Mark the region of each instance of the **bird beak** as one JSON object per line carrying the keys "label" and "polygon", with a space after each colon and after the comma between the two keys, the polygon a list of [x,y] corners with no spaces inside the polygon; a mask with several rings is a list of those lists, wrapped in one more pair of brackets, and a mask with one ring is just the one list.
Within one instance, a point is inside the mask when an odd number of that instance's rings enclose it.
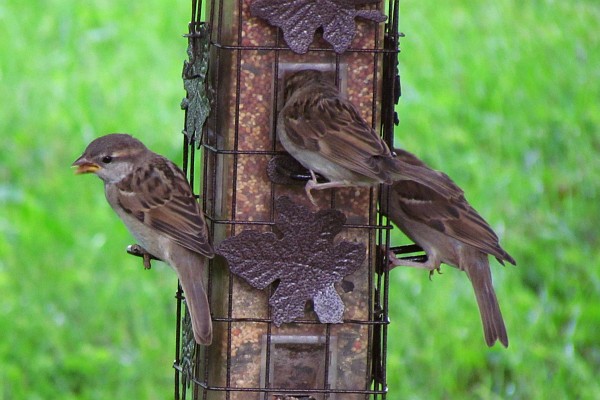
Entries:
{"label": "bird beak", "polygon": [[72,165],[72,167],[77,167],[76,171],[75,169],[75,174],[96,173],[100,168],[101,167],[97,164],[89,161],[83,156],[82,156],[76,160]]}

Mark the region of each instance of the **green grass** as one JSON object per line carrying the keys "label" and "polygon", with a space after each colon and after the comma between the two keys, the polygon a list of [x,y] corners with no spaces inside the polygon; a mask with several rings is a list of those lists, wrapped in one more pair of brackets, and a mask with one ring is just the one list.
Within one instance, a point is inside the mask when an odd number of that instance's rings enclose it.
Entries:
{"label": "green grass", "polygon": [[[493,265],[494,279],[510,335],[510,348],[486,348],[472,291],[463,273],[447,267],[430,282],[425,272],[409,269],[392,271],[389,372],[390,399],[493,399],[600,398],[597,374],[600,369],[600,246],[598,233],[600,181],[600,38],[595,29],[600,18],[600,4],[593,1],[477,2],[401,2],[402,53],[400,57],[403,86],[397,141],[449,175],[464,188],[470,201],[499,233],[503,246],[518,261],[518,267]],[[183,37],[189,17],[189,2],[30,1],[10,0],[0,3],[0,129],[4,136],[0,155],[0,399],[163,399],[172,397],[172,377],[175,275],[164,265],[143,272],[140,261],[123,253],[131,238],[105,202],[100,181],[92,176],[74,176],[69,166],[91,139],[111,131],[130,131],[173,160],[180,160],[182,113],[178,106],[184,94],[180,77],[186,42]],[[406,241],[398,234],[395,243]]]}
{"label": "green grass", "polygon": [[401,143],[453,177],[464,188],[470,201],[501,235],[501,243],[516,259],[519,267],[493,265],[494,278],[509,333],[510,348],[485,349],[477,309],[469,282],[463,273],[448,267],[430,283],[425,273],[408,270],[392,272],[391,331],[390,384],[394,399],[467,398],[496,399],[600,398],[600,385],[596,376],[600,366],[600,341],[595,329],[600,325],[599,222],[600,166],[600,115],[597,111],[600,100],[600,36],[592,28],[600,18],[600,4],[592,1],[563,2],[537,1],[523,3],[503,0],[445,5],[435,2],[403,1],[401,12],[401,29],[407,36],[402,40],[401,69],[403,84],[398,135]]}
{"label": "green grass", "polygon": [[143,2],[96,1],[83,3],[72,1],[17,1],[0,3],[0,70],[2,106],[0,110],[0,124],[4,139],[0,151],[0,292],[0,333],[0,399],[163,399],[172,397],[173,385],[171,364],[174,357],[174,300],[176,277],[166,266],[157,265],[149,272],[144,272],[138,260],[126,256],[123,249],[132,240],[103,198],[101,181],[91,176],[75,176],[69,166],[92,138],[113,131],[128,131],[143,137],[146,143],[174,160],[180,159],[183,112],[178,109],[184,93],[180,76],[187,43],[184,37],[190,8],[186,2],[147,1]]}

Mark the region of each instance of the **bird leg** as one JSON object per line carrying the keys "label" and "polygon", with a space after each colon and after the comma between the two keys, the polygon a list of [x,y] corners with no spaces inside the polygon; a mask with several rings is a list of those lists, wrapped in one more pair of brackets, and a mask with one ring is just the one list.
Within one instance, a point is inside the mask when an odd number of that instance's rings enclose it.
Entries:
{"label": "bird leg", "polygon": [[149,253],[145,252],[142,254],[143,260],[144,269],[148,270],[151,269],[151,256]]}
{"label": "bird leg", "polygon": [[397,258],[395,253],[393,251],[389,251],[388,256],[389,262],[388,267],[388,271],[389,271],[398,266],[411,267],[429,270],[429,277],[433,276],[434,270],[441,274],[440,262],[433,257],[427,257],[427,261],[423,262],[415,261],[408,259]]}
{"label": "bird leg", "polygon": [[305,186],[305,190],[308,197],[312,204],[316,206],[317,205],[311,193],[311,190],[315,188],[315,187],[319,185],[316,178],[314,171],[310,170],[310,172],[312,179],[308,181],[307,182]]}
{"label": "bird leg", "polygon": [[349,186],[343,182],[338,181],[319,183],[318,182],[314,171],[310,170],[311,175],[312,179],[306,182],[305,189],[306,193],[312,204],[316,206],[316,202],[312,196],[311,191],[314,190],[321,190],[331,188],[336,188],[345,187]]}
{"label": "bird leg", "polygon": [[143,259],[144,270],[151,269],[151,260],[160,260],[148,252],[141,246],[137,244],[132,245],[128,246],[127,251],[129,254],[144,258]]}

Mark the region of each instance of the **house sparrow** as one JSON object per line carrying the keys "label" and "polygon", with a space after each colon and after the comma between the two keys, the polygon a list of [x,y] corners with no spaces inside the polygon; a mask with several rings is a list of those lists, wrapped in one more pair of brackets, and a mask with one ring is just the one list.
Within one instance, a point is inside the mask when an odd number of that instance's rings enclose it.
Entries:
{"label": "house sparrow", "polygon": [[[432,170],[418,165],[409,164],[394,157],[386,144],[381,138],[361,116],[355,106],[341,95],[339,91],[324,72],[313,70],[301,70],[290,75],[285,81],[284,97],[285,103],[278,115],[277,130],[278,137],[285,149],[305,167],[310,170],[312,178],[306,184],[305,189],[310,200],[314,203],[310,190],[352,186],[372,186],[382,183],[390,184],[397,180],[408,179],[413,180],[437,192],[453,193],[456,188],[437,178]],[[330,182],[318,183],[314,172],[319,173]]]}
{"label": "house sparrow", "polygon": [[193,330],[196,342],[206,345],[212,342],[212,326],[208,300],[202,283],[206,259],[214,256],[206,224],[202,213],[183,172],[171,161],[151,151],[140,141],[127,134],[110,134],[93,140],[81,156],[72,165],[77,168],[76,174],[94,173],[104,181],[105,193],[108,202],[146,252],[168,263],[176,272],[184,292],[191,317]]}
{"label": "house sparrow", "polygon": [[[394,182],[391,186],[387,186],[382,194],[381,210],[411,239],[423,249],[427,255],[427,262],[420,262],[398,259],[391,253],[391,268],[399,265],[415,267],[438,271],[442,262],[465,271],[473,286],[482,321],[486,343],[492,347],[497,339],[507,348],[508,337],[498,302],[493,287],[488,255],[493,255],[502,265],[506,261],[516,266],[515,260],[499,245],[498,238],[490,226],[466,200],[461,189],[445,174],[439,171],[429,170],[437,175],[439,181],[448,186],[454,187],[454,194],[437,193],[417,182],[409,180]],[[411,153],[401,150],[395,150],[399,159],[406,163],[424,168],[430,168]]]}

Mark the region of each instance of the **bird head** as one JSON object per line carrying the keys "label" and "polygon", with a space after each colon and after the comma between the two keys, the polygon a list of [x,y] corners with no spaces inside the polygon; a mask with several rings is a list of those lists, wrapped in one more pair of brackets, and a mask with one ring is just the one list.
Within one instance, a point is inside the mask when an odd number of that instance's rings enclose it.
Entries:
{"label": "bird head", "polygon": [[134,163],[137,158],[148,150],[143,143],[127,134],[110,134],[98,138],[91,142],[79,158],[73,162],[72,167],[76,167],[75,173],[79,174],[94,173],[106,183],[113,182],[117,182],[124,178],[134,167]]}

